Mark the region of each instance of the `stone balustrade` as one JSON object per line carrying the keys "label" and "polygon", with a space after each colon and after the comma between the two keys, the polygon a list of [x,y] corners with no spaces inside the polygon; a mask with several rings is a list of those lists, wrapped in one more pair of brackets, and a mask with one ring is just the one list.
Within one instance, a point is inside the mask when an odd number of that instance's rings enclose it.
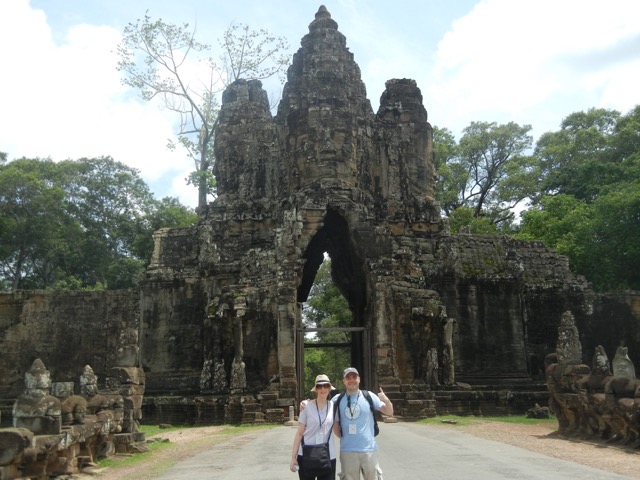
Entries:
{"label": "stone balustrade", "polygon": [[146,451],[144,434],[139,431],[139,425],[144,387],[144,373],[142,369],[131,367],[116,367],[109,370],[106,380],[107,388],[99,389],[96,376],[90,366],[85,366],[79,382],[79,394],[74,394],[74,382],[51,382],[50,374],[41,360],[36,359],[25,376],[25,392],[16,399],[13,408],[13,428],[0,429],[0,479],[7,480],[27,478],[41,480],[61,475],[71,475],[80,472],[83,467],[94,464],[98,460],[120,453],[128,453]]}

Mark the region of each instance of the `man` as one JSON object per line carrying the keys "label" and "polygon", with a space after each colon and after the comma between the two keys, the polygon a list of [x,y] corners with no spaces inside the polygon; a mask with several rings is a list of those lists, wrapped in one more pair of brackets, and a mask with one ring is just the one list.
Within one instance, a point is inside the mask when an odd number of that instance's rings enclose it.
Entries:
{"label": "man", "polygon": [[[340,460],[342,471],[342,478],[349,480],[359,480],[361,470],[364,480],[382,480],[382,472],[378,464],[377,446],[374,431],[374,414],[364,392],[359,389],[360,377],[357,369],[350,367],[343,371],[343,383],[346,388],[346,393],[331,400],[340,403],[336,406],[339,410],[334,423],[334,434],[340,438]],[[367,391],[373,404],[373,409],[389,416],[393,416],[393,405],[380,387],[379,395]]]}

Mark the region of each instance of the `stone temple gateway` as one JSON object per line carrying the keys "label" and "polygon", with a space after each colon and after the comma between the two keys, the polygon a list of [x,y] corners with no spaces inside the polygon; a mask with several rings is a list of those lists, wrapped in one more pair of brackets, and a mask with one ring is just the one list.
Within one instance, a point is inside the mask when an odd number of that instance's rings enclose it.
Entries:
{"label": "stone temple gateway", "polygon": [[301,396],[301,303],[305,302],[325,252],[332,258],[332,277],[353,312],[352,364],[361,370],[364,383],[371,388],[405,384],[453,383],[453,371],[463,382],[524,381],[543,371],[543,358],[554,346],[555,328],[562,312],[570,309],[579,316],[591,308],[586,281],[571,274],[566,259],[539,244],[516,241],[504,237],[451,236],[436,203],[432,133],[421,93],[413,79],[389,79],[377,113],[373,113],[358,67],[330,13],[321,6],[290,67],[277,115],[273,116],[260,81],[238,81],[225,90],[215,141],[218,198],[200,213],[200,223],[194,228],[156,232],[156,251],[141,289],[141,362],[147,373],[147,392],[276,392],[285,405]]}
{"label": "stone temple gateway", "polygon": [[114,369],[143,369],[145,399],[139,398],[143,422],[210,424],[224,422],[280,421],[303,396],[304,338],[301,310],[326,252],[331,257],[332,277],[351,308],[351,364],[360,370],[365,388],[383,387],[394,403],[396,414],[408,419],[451,412],[470,414],[522,414],[537,401],[546,405],[549,396],[545,382],[545,357],[555,350],[562,313],[571,312],[581,336],[583,359],[591,359],[597,347],[612,355],[620,344],[626,346],[631,360],[640,357],[640,293],[594,294],[585,279],[571,274],[566,258],[536,242],[464,234],[452,235],[440,215],[436,197],[432,133],[420,90],[413,79],[389,79],[377,112],[373,111],[355,61],[329,12],[321,6],[292,61],[277,114],[273,116],[259,81],[237,81],[224,92],[215,145],[218,198],[200,211],[196,227],[156,231],[154,256],[138,291],[93,292],[21,291],[0,294],[0,426],[11,425],[13,403],[25,390],[24,378],[36,359],[41,359],[56,382],[75,382],[88,364],[99,379],[109,378]]}

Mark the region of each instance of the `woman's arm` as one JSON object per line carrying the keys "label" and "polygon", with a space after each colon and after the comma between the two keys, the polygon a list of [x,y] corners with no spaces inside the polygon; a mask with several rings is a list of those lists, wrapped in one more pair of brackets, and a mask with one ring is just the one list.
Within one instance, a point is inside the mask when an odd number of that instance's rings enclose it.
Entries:
{"label": "woman's arm", "polygon": [[300,423],[298,426],[293,442],[292,455],[290,469],[293,472],[297,471],[294,467],[298,465],[298,460],[297,458],[299,449],[303,436],[305,428],[305,425]]}

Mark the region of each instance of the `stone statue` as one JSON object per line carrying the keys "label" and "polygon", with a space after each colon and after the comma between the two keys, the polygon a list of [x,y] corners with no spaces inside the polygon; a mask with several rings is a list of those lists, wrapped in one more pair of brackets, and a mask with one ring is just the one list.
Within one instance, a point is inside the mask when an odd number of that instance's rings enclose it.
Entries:
{"label": "stone statue", "polygon": [[87,412],[87,401],[84,397],[76,395],[71,395],[62,401],[61,407],[62,415],[62,423],[64,426],[75,425],[81,425],[84,423]]}
{"label": "stone statue", "polygon": [[572,365],[582,364],[582,347],[579,338],[578,330],[575,324],[574,317],[570,311],[567,311],[562,314],[560,326],[558,330],[558,337],[556,347],[556,351],[558,359],[558,364]]}
{"label": "stone statue", "polygon": [[98,394],[98,377],[94,372],[91,366],[85,365],[83,372],[79,379],[80,385],[80,394],[87,397],[92,397]]}
{"label": "stone statue", "polygon": [[51,380],[50,374],[41,359],[35,359],[29,371],[25,373],[25,392],[15,400],[13,408],[13,428],[26,428],[38,435],[59,434],[61,430],[61,421],[62,413],[60,400],[50,394]]}
{"label": "stone statue", "polygon": [[443,368],[443,383],[446,385],[450,385],[454,384],[455,380],[454,355],[453,346],[453,337],[454,329],[457,323],[453,318],[446,318],[443,322],[443,337],[444,345],[442,358]]}
{"label": "stone statue", "polygon": [[439,366],[438,361],[438,357],[437,348],[428,348],[427,355],[427,371],[426,380],[427,384],[431,385],[436,386],[440,385],[438,374]]}
{"label": "stone statue", "polygon": [[611,368],[609,360],[603,346],[602,345],[598,345],[595,350],[592,363],[592,374],[597,375],[611,375]]}
{"label": "stone statue", "polygon": [[242,393],[247,387],[246,379],[245,364],[243,360],[244,353],[243,344],[242,321],[244,310],[239,310],[233,322],[234,338],[235,355],[233,360],[231,372],[230,387],[231,393]]}
{"label": "stone statue", "polygon": [[632,378],[636,378],[635,372],[635,368],[633,363],[628,356],[628,347],[618,346],[616,353],[613,360],[613,372],[614,376],[619,376]]}
{"label": "stone statue", "polygon": [[212,387],[214,391],[218,392],[222,392],[226,391],[228,387],[228,383],[225,368],[225,364],[224,359],[219,359],[221,360],[215,362],[214,366],[214,370],[212,380]]}

